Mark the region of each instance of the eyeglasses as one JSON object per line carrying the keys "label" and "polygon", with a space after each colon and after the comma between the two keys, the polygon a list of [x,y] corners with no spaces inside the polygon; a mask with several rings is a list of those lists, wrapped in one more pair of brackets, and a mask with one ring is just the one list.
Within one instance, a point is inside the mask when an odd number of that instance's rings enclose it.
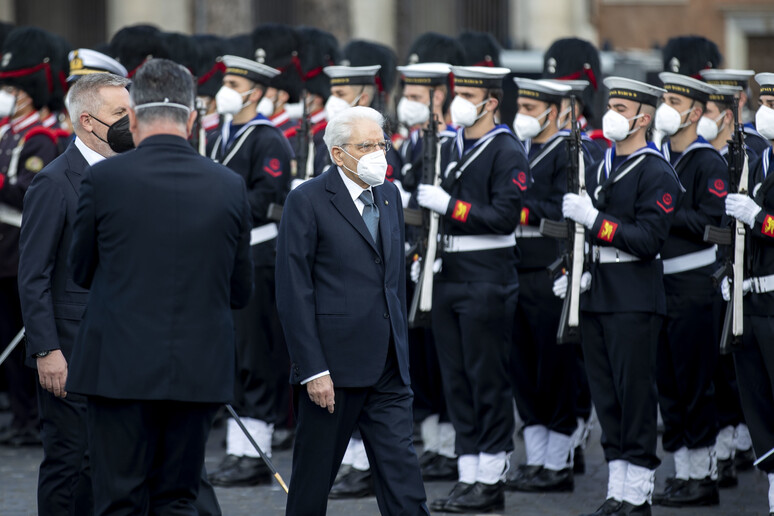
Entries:
{"label": "eyeglasses", "polygon": [[367,141],[362,143],[345,143],[340,146],[348,145],[357,147],[361,152],[367,154],[376,151],[377,149],[386,152],[391,149],[391,142],[388,140],[382,140],[384,141],[372,142]]}

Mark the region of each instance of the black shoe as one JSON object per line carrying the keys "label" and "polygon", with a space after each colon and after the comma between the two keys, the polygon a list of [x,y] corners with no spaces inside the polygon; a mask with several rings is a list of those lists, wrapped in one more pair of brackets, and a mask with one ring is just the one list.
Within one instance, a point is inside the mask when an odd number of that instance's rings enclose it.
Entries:
{"label": "black shoe", "polygon": [[435,459],[435,460],[421,467],[421,473],[424,481],[441,481],[456,480],[458,476],[457,460],[438,454]]}
{"label": "black shoe", "polygon": [[672,507],[719,505],[719,492],[717,482],[708,477],[704,479],[691,479],[684,483],[680,488],[674,489],[666,495],[660,501],[661,505]]}
{"label": "black shoe", "polygon": [[425,451],[419,458],[419,464],[421,468],[422,468],[431,463],[434,462],[439,455],[433,451]]}
{"label": "black shoe", "polygon": [[210,471],[208,478],[210,479],[221,472],[232,469],[238,464],[241,457],[236,455],[227,454],[218,465],[214,470]]}
{"label": "black shoe", "polygon": [[741,451],[737,450],[735,457],[735,466],[738,471],[744,471],[749,470],[753,468],[753,464],[755,460],[755,455],[752,447],[747,450]]}
{"label": "black shoe", "polygon": [[621,504],[621,506],[617,512],[613,513],[613,516],[651,516],[651,505],[646,502],[640,505],[636,506],[628,502],[624,501]]}
{"label": "black shoe", "polygon": [[520,482],[515,483],[513,489],[518,491],[535,492],[572,492],[574,488],[574,481],[572,469],[568,467],[559,471],[543,468],[535,475],[530,478]]}
{"label": "black shoe", "polygon": [[370,470],[363,471],[353,468],[338,482],[334,483],[329,494],[329,498],[336,499],[361,498],[373,495],[372,480]]}
{"label": "black shoe", "polygon": [[585,474],[585,457],[583,449],[580,445],[575,448],[574,454],[573,473],[576,474]]}
{"label": "black shoe", "polygon": [[253,486],[268,483],[270,483],[272,475],[262,458],[245,457],[239,457],[237,462],[228,468],[221,469],[214,473],[209,477],[211,483],[216,486],[223,487],[234,487]]}
{"label": "black shoe", "polygon": [[286,428],[282,428],[278,429],[275,429],[272,435],[272,450],[288,450],[292,448],[294,440],[294,430]]}
{"label": "black shoe", "polygon": [[606,516],[616,514],[622,506],[622,502],[614,499],[615,498],[608,498],[594,513],[590,513],[581,515],[582,516]]}
{"label": "black shoe", "polygon": [[513,474],[509,473],[505,483],[506,489],[511,490],[521,491],[520,486],[529,481],[539,473],[544,468],[539,465],[533,465],[521,464],[515,469]]}
{"label": "black shoe", "polygon": [[504,485],[501,481],[491,485],[476,482],[470,490],[460,496],[450,499],[446,504],[444,509],[446,512],[459,513],[483,513],[504,510]]}
{"label": "black shoe", "polygon": [[688,480],[670,477],[666,479],[664,492],[658,493],[654,493],[653,497],[653,504],[660,505],[664,499],[666,499],[670,494],[676,490],[682,489]]}
{"label": "black shoe", "polygon": [[473,488],[474,484],[470,484],[459,482],[457,482],[446,497],[440,498],[433,501],[429,506],[430,510],[442,512],[446,510],[446,505],[449,501],[465,494]]}
{"label": "black shoe", "polygon": [[738,480],[736,468],[733,458],[717,461],[718,477],[718,487],[723,488],[734,487],[738,485]]}

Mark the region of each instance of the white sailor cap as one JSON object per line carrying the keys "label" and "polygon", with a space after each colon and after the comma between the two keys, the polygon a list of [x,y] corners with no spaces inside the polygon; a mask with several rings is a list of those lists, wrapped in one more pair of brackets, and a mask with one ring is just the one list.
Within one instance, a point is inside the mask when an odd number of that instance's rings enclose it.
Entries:
{"label": "white sailor cap", "polygon": [[545,102],[554,103],[560,103],[563,97],[569,94],[572,90],[571,86],[560,81],[544,79],[535,80],[526,78],[514,77],[514,81],[518,87],[518,93],[519,97],[524,97]]}
{"label": "white sailor cap", "polygon": [[709,95],[709,101],[725,104],[730,104],[737,95],[743,89],[741,86],[721,84],[714,84],[714,86],[717,91]]}
{"label": "white sailor cap", "polygon": [[329,77],[331,86],[356,85],[374,85],[376,82],[376,74],[381,69],[381,65],[361,66],[356,67],[339,65],[323,67],[323,72]]}
{"label": "white sailor cap", "polygon": [[454,86],[475,87],[487,89],[492,88],[503,88],[502,81],[505,76],[510,73],[510,69],[501,67],[477,66],[452,66],[451,70],[454,76]]}
{"label": "white sailor cap", "polygon": [[612,76],[604,79],[603,82],[609,91],[609,98],[624,98],[635,102],[647,104],[655,107],[666,90],[643,82],[623,77]]}
{"label": "white sailor cap", "polygon": [[660,72],[659,77],[664,84],[664,88],[668,92],[684,96],[705,103],[709,100],[709,96],[717,92],[713,85],[685,75],[669,72]]}
{"label": "white sailor cap", "polygon": [[243,77],[254,82],[268,86],[271,79],[280,74],[280,71],[274,68],[250,59],[232,55],[225,55],[221,58],[225,67],[224,75],[235,75]]}
{"label": "white sailor cap", "polygon": [[570,87],[570,90],[564,96],[569,96],[570,94],[574,94],[578,96],[582,94],[590,84],[590,82],[585,80],[575,80],[553,79],[546,79],[561,85],[566,85]]}
{"label": "white sailor cap", "polygon": [[431,86],[447,84],[449,74],[451,73],[451,65],[445,63],[432,62],[428,63],[420,63],[395,67],[401,73],[404,84],[409,84]]}
{"label": "white sailor cap", "polygon": [[774,96],[774,73],[759,73],[755,75],[755,81],[759,84],[760,88],[759,95],[770,95]]}
{"label": "white sailor cap", "polygon": [[110,73],[124,77],[127,77],[128,73],[125,67],[116,60],[109,56],[100,52],[94,50],[83,48],[69,51],[68,57],[69,63],[69,75],[66,82],[73,82],[81,76],[96,73]]}
{"label": "white sailor cap", "polygon": [[708,69],[700,70],[699,73],[703,80],[710,84],[717,86],[718,85],[738,86],[743,88],[747,87],[749,79],[756,73],[752,70],[728,69],[714,69],[710,68]]}

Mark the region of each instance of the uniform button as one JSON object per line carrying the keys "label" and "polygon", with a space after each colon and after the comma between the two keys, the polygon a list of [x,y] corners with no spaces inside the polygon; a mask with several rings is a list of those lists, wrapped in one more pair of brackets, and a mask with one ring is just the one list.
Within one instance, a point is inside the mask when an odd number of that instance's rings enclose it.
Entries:
{"label": "uniform button", "polygon": [[390,318],[389,317],[389,313],[384,313],[383,316],[386,319]]}
{"label": "uniform button", "polygon": [[377,264],[381,264],[381,260],[378,256],[376,259],[375,257],[375,263]]}

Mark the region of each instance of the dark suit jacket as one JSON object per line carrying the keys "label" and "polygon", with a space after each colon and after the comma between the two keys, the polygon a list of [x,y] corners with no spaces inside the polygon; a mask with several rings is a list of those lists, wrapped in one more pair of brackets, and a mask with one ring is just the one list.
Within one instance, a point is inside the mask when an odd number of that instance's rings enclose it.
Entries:
{"label": "dark suit jacket", "polygon": [[291,382],[298,383],[328,369],[335,387],[365,387],[375,384],[384,370],[390,338],[394,341],[402,381],[409,384],[405,288],[404,227],[401,199],[397,188],[389,182],[373,189],[375,202],[380,212],[380,246],[375,245],[366,226],[334,165],[320,176],[301,185],[290,193],[285,204],[279,233],[276,269],[277,305],[292,361]]}
{"label": "dark suit jacket", "polygon": [[23,317],[26,329],[27,357],[42,351],[60,349],[69,362],[75,336],[88,298],[88,291],[74,283],[67,261],[78,202],[78,194],[84,171],[88,165],[85,159],[74,143],[70,143],[66,151],[35,176],[25,196],[20,240],[19,289]]}
{"label": "dark suit jacket", "polygon": [[85,288],[92,288],[69,366],[67,392],[121,399],[226,402],[233,397],[235,347],[231,309],[246,305],[252,290],[252,265],[249,246],[251,221],[245,183],[237,174],[197,154],[183,138],[170,135],[155,135],[144,140],[137,149],[101,162],[87,170],[82,183],[70,257],[75,282]]}

